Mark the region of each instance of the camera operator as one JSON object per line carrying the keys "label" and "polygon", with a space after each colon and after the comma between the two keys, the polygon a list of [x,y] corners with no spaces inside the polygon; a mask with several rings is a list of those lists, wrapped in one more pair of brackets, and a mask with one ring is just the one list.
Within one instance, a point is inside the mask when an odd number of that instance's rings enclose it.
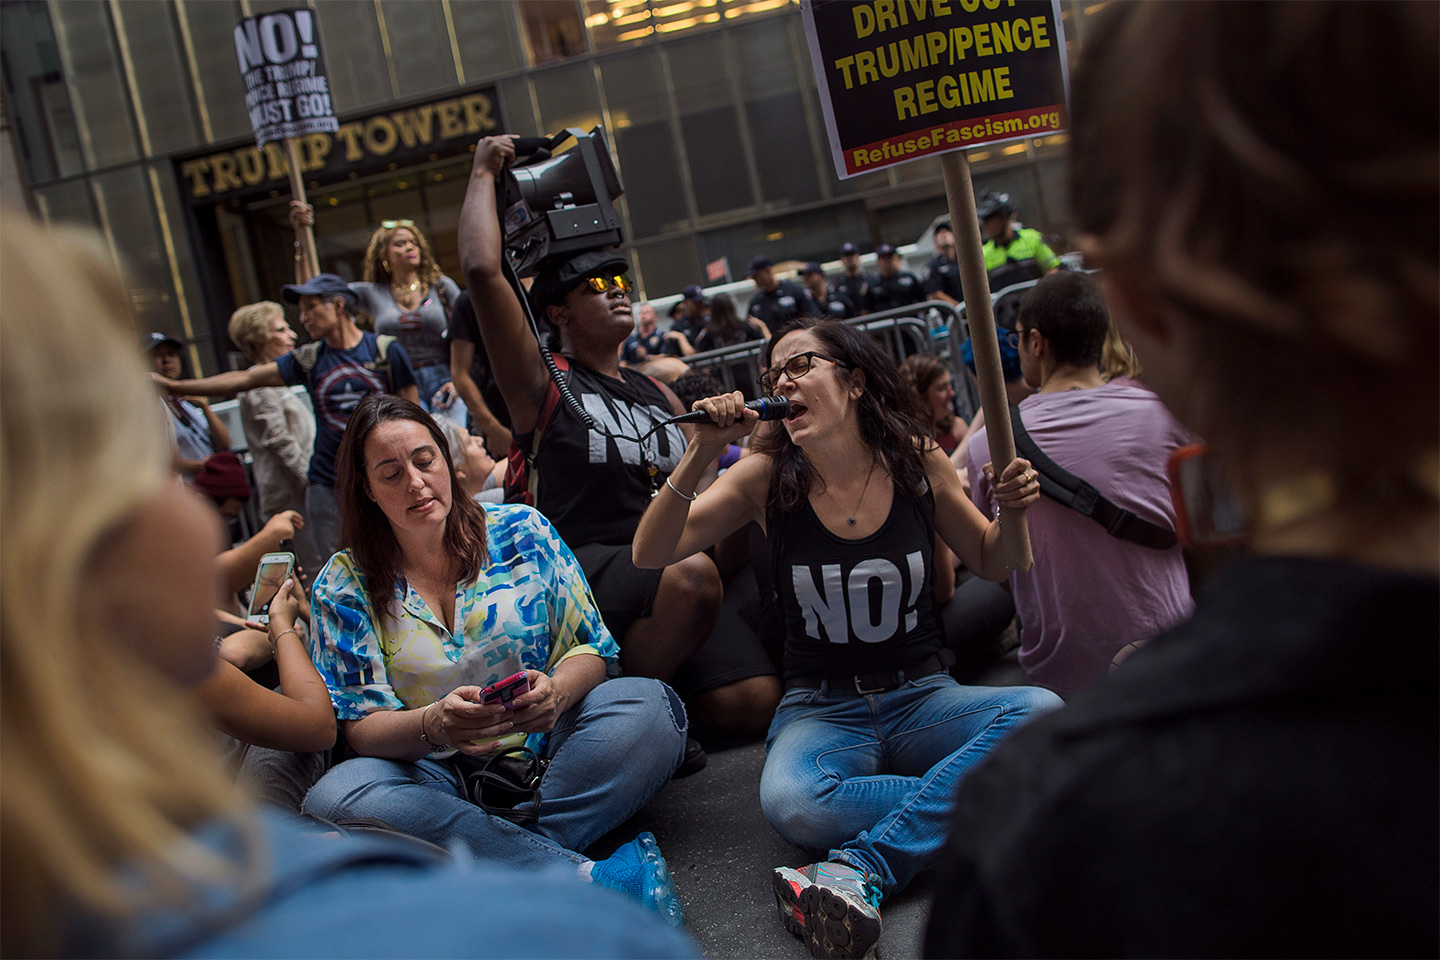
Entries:
{"label": "camera operator", "polygon": [[[487,351],[508,361],[494,370],[513,419],[516,443],[531,461],[527,477],[507,476],[509,500],[528,491],[574,552],[590,584],[605,623],[620,643],[620,662],[627,674],[667,680],[712,632],[723,591],[719,574],[711,558],[699,554],[656,571],[636,569],[630,547],[641,515],[684,451],[687,438],[676,425],[661,429],[643,443],[635,442],[655,424],[684,411],[672,392],[653,379],[619,365],[618,350],[633,330],[626,259],[613,251],[588,251],[543,265],[529,293],[530,303],[558,330],[562,355],[556,355],[571,389],[598,423],[588,429],[564,401],[546,403],[555,388],[516,294],[502,273],[503,245],[495,203],[496,179],[514,155],[513,136],[481,139],[458,229],[461,260]],[[780,695],[771,666],[768,675],[745,677],[701,695],[725,703],[726,714],[741,719],[762,711],[767,719]],[[703,754],[693,744],[681,773],[697,770]]]}

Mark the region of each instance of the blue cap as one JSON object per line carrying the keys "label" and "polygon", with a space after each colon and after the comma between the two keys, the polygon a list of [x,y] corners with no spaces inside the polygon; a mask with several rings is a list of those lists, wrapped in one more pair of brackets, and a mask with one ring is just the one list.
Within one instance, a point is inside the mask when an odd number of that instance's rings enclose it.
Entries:
{"label": "blue cap", "polygon": [[773,266],[773,262],[768,256],[761,254],[752,258],[749,262],[747,273],[752,275],[764,268]]}
{"label": "blue cap", "polygon": [[151,332],[142,338],[142,351],[147,354],[162,345],[171,346],[178,350],[183,349],[183,345],[179,340],[159,332]]}
{"label": "blue cap", "polygon": [[682,292],[683,299],[695,302],[699,302],[703,303],[706,299],[701,286],[697,284],[693,284],[685,287]]}
{"label": "blue cap", "polygon": [[349,306],[353,309],[357,302],[356,296],[346,281],[338,275],[330,273],[321,273],[302,284],[293,284],[282,286],[282,299],[291,304],[298,304],[301,296],[312,295],[330,299],[338,296],[344,298]]}
{"label": "blue cap", "polygon": [[881,257],[899,255],[896,247],[891,244],[885,243],[876,248],[876,253],[877,257]]}
{"label": "blue cap", "polygon": [[852,242],[845,242],[842,246],[840,252],[842,256],[857,254],[860,252],[859,248]]}
{"label": "blue cap", "polygon": [[823,267],[817,262],[808,262],[801,268],[800,272],[802,275],[811,274],[824,274]]}

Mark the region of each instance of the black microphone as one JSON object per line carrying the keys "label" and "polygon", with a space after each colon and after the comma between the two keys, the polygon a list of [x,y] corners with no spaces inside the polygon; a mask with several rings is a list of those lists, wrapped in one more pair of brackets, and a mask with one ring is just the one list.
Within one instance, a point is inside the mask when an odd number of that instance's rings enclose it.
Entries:
{"label": "black microphone", "polygon": [[[782,419],[788,417],[790,410],[790,403],[787,397],[771,396],[747,402],[744,409],[758,411],[762,421]],[[711,421],[710,415],[701,409],[667,419],[666,424],[704,423]]]}

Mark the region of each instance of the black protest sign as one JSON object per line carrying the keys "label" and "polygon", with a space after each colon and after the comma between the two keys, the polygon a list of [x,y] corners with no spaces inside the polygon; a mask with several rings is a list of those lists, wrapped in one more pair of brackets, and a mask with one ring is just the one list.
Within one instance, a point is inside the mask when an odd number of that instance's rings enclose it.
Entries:
{"label": "black protest sign", "polygon": [[802,0],[802,12],[838,175],[845,178],[946,151],[1060,131],[1066,115],[1068,72],[1059,0]]}
{"label": "black protest sign", "polygon": [[325,70],[314,13],[306,7],[276,11],[239,21],[234,31],[236,51],[246,91],[246,104],[258,148],[269,142],[316,133],[335,132],[338,127]]}

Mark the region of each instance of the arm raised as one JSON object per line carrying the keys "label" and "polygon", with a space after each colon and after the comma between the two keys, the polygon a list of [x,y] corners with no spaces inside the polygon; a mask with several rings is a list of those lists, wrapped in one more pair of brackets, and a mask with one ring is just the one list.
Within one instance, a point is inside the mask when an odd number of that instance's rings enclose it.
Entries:
{"label": "arm raised", "polygon": [[191,380],[172,380],[152,374],[154,380],[160,388],[171,395],[186,396],[227,396],[259,387],[274,386],[286,386],[276,363],[272,362],[250,367],[241,371],[230,371],[209,377]]}

